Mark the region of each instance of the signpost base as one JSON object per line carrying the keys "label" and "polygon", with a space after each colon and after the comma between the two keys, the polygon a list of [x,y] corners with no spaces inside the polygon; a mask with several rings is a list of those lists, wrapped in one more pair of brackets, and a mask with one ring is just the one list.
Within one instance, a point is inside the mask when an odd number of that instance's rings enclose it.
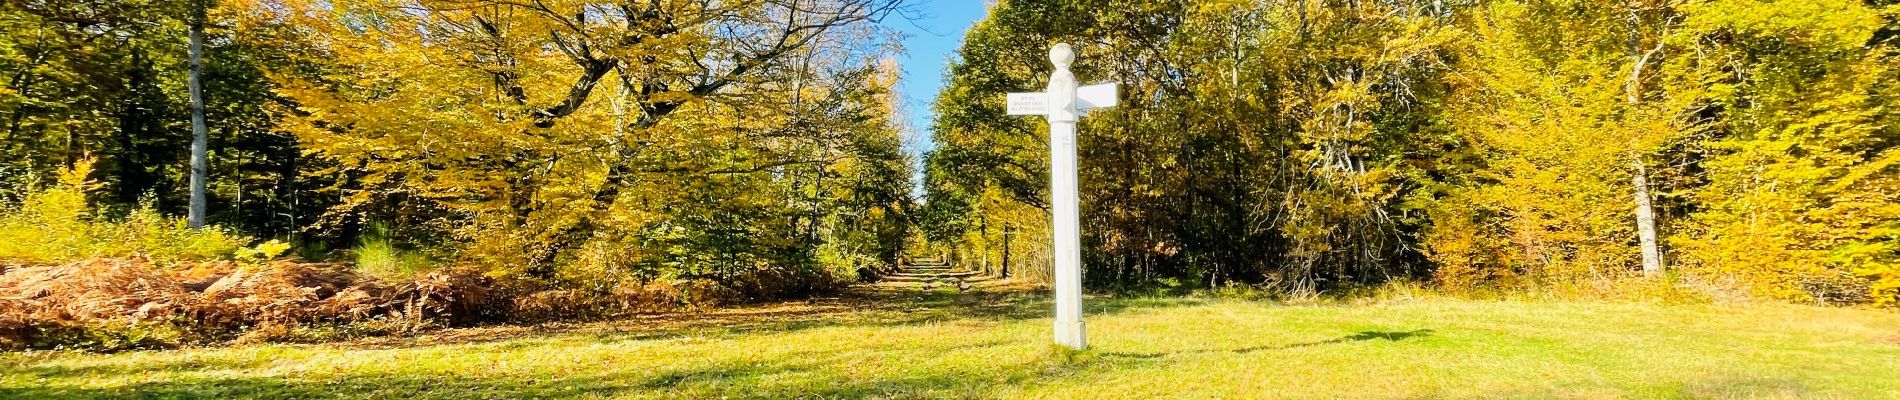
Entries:
{"label": "signpost base", "polygon": [[1056,321],[1054,328],[1054,338],[1056,343],[1071,349],[1078,350],[1083,350],[1087,348],[1085,323],[1082,321],[1073,321],[1069,322],[1061,321]]}

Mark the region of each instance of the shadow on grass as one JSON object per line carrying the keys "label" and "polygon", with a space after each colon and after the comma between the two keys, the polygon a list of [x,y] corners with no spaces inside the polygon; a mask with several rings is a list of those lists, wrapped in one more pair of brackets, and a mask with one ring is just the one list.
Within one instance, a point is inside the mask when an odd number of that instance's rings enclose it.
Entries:
{"label": "shadow on grass", "polygon": [[[74,366],[34,364],[29,361],[21,362],[14,366],[0,366],[0,372],[12,376],[21,376],[53,378],[84,376],[114,376],[133,375],[155,371],[180,370],[240,370],[258,368],[268,364],[269,360],[261,359],[238,359],[192,355],[180,355],[173,358],[154,360],[144,360],[137,362],[90,363]],[[0,388],[0,394],[5,394],[8,388]],[[13,398],[6,396],[0,396],[0,398]]]}
{"label": "shadow on grass", "polygon": [[[1607,387],[1595,381],[1576,387],[1548,382],[1544,384],[1496,391],[1483,394],[1481,398],[1518,399],[1589,398],[1749,399],[1816,399],[1867,398],[1850,396],[1810,387],[1793,377],[1744,374],[1720,374],[1700,376],[1663,376],[1622,387]],[[1413,399],[1473,398],[1469,393],[1456,390],[1442,390],[1438,393],[1409,397]]]}
{"label": "shadow on grass", "polygon": [[[547,374],[472,367],[458,371],[307,371],[287,366],[272,357],[187,352],[141,360],[117,358],[72,360],[55,353],[0,359],[0,373],[11,377],[0,391],[0,399],[69,398],[540,398],[643,396],[691,398],[724,397],[759,398],[974,397],[992,385],[1036,379],[1065,370],[1039,361],[1000,364],[977,372],[882,373],[867,377],[838,372],[834,350],[800,351],[740,364],[692,365],[702,360],[666,365],[634,365],[602,371],[578,370]],[[517,353],[539,346],[610,345],[681,338],[722,340],[746,336],[777,335],[818,328],[882,328],[944,323],[1002,324],[1048,317],[1053,306],[1044,294],[1020,290],[955,292],[884,289],[858,289],[836,297],[694,313],[639,316],[615,321],[452,329],[405,337],[376,338],[339,343],[283,346],[287,352],[344,350],[372,351],[443,346],[468,346],[454,351]],[[1098,315],[1202,304],[1194,299],[1090,299],[1088,313]],[[981,347],[1008,346],[1006,342],[944,343],[940,346],[876,345],[851,347],[850,352],[943,354]],[[117,380],[108,378],[155,375],[168,378]],[[460,376],[468,371],[484,372],[480,377]],[[303,356],[289,353],[283,360],[292,361]]]}
{"label": "shadow on grass", "polygon": [[[554,323],[535,325],[504,325],[446,330],[419,335],[365,339],[319,346],[365,349],[397,348],[451,344],[479,344],[535,337],[550,338],[590,337],[600,341],[648,340],[693,337],[721,339],[745,335],[785,333],[822,328],[892,327],[911,326],[957,321],[973,321],[983,323],[1006,323],[1049,318],[1054,307],[1045,294],[1016,288],[962,293],[885,288],[872,286],[849,291],[839,296],[695,313],[673,313],[635,316],[617,320],[582,323]],[[1085,311],[1092,316],[1117,314],[1134,310],[1166,308],[1204,304],[1202,300],[1157,298],[1090,299]],[[533,343],[510,342],[515,347]]]}
{"label": "shadow on grass", "polygon": [[1326,340],[1276,345],[1266,345],[1229,349],[1208,349],[1145,353],[1105,352],[1102,356],[1112,358],[1152,359],[1178,355],[1205,354],[1227,352],[1242,354],[1273,350],[1281,350],[1311,347],[1345,343],[1377,340],[1394,341],[1401,341],[1406,339],[1428,337],[1435,332],[1430,329],[1420,329],[1409,331],[1364,331],[1353,334]]}
{"label": "shadow on grass", "polygon": [[[360,373],[230,377],[227,373],[216,373],[145,382],[112,383],[93,386],[0,387],[1,399],[285,398],[307,399],[336,398],[464,399],[469,398],[607,398],[631,396],[673,398],[759,398],[976,397],[991,384],[1017,382],[1064,373],[1039,361],[1001,363],[981,371],[935,371],[928,373],[889,373],[867,378],[840,371],[836,361],[806,352],[794,352],[743,363],[682,367],[675,365],[649,365],[591,371],[579,369],[555,378],[529,371],[466,377],[466,372],[427,371],[423,372],[383,371]],[[923,351],[935,354],[953,351],[1008,345],[1001,341],[936,346]],[[905,352],[918,350],[891,345],[860,349],[873,352]]]}

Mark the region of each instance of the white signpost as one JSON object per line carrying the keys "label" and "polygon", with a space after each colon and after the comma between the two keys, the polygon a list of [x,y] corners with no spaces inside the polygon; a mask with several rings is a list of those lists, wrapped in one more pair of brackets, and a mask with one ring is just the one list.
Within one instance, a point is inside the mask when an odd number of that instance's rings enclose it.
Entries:
{"label": "white signpost", "polygon": [[1084,324],[1082,320],[1082,302],[1076,154],[1076,122],[1080,111],[1117,106],[1117,84],[1111,83],[1079,87],[1069,69],[1075,55],[1067,43],[1054,45],[1050,52],[1050,59],[1054,66],[1046,93],[1011,93],[1007,95],[1009,115],[1043,115],[1047,117],[1051,139],[1051,187],[1055,305],[1054,338],[1057,344],[1078,350],[1087,348]]}

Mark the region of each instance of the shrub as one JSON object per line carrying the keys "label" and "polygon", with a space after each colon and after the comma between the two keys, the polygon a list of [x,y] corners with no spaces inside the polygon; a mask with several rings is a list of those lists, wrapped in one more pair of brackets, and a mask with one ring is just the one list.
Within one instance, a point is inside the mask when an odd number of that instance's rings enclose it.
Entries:
{"label": "shrub", "polygon": [[194,230],[182,219],[165,217],[148,205],[134,210],[124,217],[115,219],[103,217],[88,206],[84,196],[97,185],[85,179],[92,172],[89,158],[60,173],[56,184],[43,190],[26,189],[17,207],[3,207],[12,211],[0,211],[0,262],[39,265],[59,264],[95,257],[144,257],[162,265],[183,261],[230,259],[249,239],[214,226]]}
{"label": "shrub", "polygon": [[434,269],[436,263],[423,253],[399,248],[388,236],[386,229],[380,224],[371,224],[369,229],[359,238],[358,243],[351,251],[351,255],[357,267],[365,272],[379,276],[396,278],[409,277]]}
{"label": "shrub", "polygon": [[1515,261],[1510,258],[1512,253],[1506,233],[1495,222],[1497,212],[1463,200],[1471,194],[1459,193],[1450,200],[1437,203],[1427,210],[1433,223],[1423,234],[1423,252],[1435,265],[1431,278],[1440,288],[1450,293],[1475,295],[1501,288],[1522,286],[1524,278]]}
{"label": "shrub", "polygon": [[0,213],[0,348],[70,348],[100,350],[165,347],[215,341],[306,341],[354,335],[387,333],[487,321],[606,317],[800,296],[837,289],[845,273],[874,260],[835,248],[818,260],[734,267],[717,274],[645,273],[639,259],[615,246],[596,246],[604,257],[579,261],[580,267],[562,268],[550,279],[506,279],[482,274],[499,268],[438,268],[435,260],[422,252],[399,247],[380,225],[373,224],[350,251],[355,264],[311,263],[272,259],[291,251],[291,245],[273,240],[245,248],[248,239],[217,228],[189,229],[182,219],[166,217],[146,206],[117,219],[102,217],[87,205],[89,161],[61,173],[57,184],[43,190],[22,192],[20,207]]}

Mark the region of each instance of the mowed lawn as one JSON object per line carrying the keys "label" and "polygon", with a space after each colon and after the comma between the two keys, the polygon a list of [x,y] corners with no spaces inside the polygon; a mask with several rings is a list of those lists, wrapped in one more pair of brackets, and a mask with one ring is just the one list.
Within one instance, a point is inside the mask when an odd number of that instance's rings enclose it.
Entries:
{"label": "mowed lawn", "polygon": [[386,399],[485,398],[1577,398],[1900,398],[1900,314],[1888,311],[1773,305],[1695,305],[1422,299],[1342,304],[1295,305],[1231,300],[1157,299],[1090,299],[1088,327],[1093,350],[1073,355],[1053,350],[1048,344],[1047,299],[1034,293],[965,294],[869,288],[841,298],[735,309],[694,316],[661,316],[576,325],[455,329],[422,336],[314,345],[264,345],[108,354],[46,352],[0,354],[0,398],[363,398]]}

